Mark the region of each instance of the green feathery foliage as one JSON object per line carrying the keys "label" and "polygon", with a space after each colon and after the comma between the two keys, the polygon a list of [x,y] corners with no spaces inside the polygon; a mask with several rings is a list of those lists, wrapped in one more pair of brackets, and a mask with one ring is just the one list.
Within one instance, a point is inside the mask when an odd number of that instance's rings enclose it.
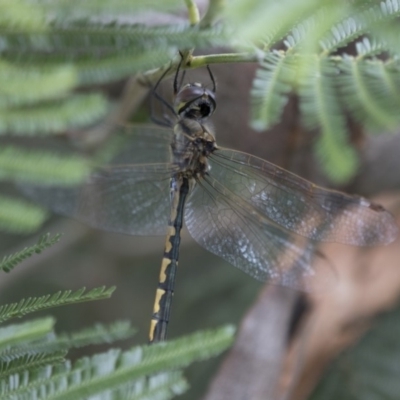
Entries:
{"label": "green feathery foliage", "polygon": [[18,324],[9,325],[0,329],[0,352],[9,346],[13,346],[24,343],[24,342],[37,340],[42,338],[46,335],[52,332],[53,327],[55,322],[53,318],[44,318],[42,319],[34,320]]}
{"label": "green feathery foliage", "polygon": [[169,341],[167,345],[164,343],[158,343],[151,346],[147,346],[143,348],[143,354],[149,361],[160,368],[160,370],[169,369],[183,365],[187,365],[195,359],[206,359],[212,355],[224,350],[230,346],[233,342],[234,329],[231,325],[216,330],[202,331],[173,341]]}
{"label": "green feathery foliage", "polygon": [[396,64],[384,62],[380,60],[367,60],[350,57],[344,57],[339,64],[340,72],[338,79],[338,84],[341,96],[348,109],[358,120],[363,121],[373,130],[387,129],[393,131],[398,126],[400,118],[398,114],[398,110],[400,105],[400,93],[396,91]]}
{"label": "green feathery foliage", "polygon": [[23,182],[41,183],[46,185],[55,184],[71,185],[79,183],[87,177],[91,169],[87,159],[77,155],[69,155],[53,152],[41,150],[24,149],[24,148],[10,145],[0,149],[0,179],[8,181],[13,180]]}
{"label": "green feathery foliage", "polygon": [[28,63],[36,68],[36,75],[45,74],[46,70],[39,70],[42,65],[60,66],[63,62],[74,67],[78,77],[78,84],[97,83],[115,80],[136,72],[156,67],[165,62],[175,53],[178,48],[185,48],[197,46],[202,47],[209,46],[213,44],[223,44],[225,37],[220,29],[199,30],[191,28],[185,23],[148,27],[137,22],[119,21],[112,12],[105,21],[100,18],[94,19],[90,11],[83,17],[83,8],[80,15],[73,13],[63,19],[53,19],[44,29],[40,29],[36,32],[31,30],[16,30],[11,27],[2,34],[3,45],[0,54],[7,61],[21,67]]}
{"label": "green feathery foliage", "polygon": [[[137,397],[133,397],[135,392],[118,398],[144,398],[142,392],[154,393],[158,391],[156,387],[161,387],[164,394],[180,394],[187,386],[182,379],[177,379],[175,369],[184,367],[195,361],[205,359],[224,351],[232,342],[234,330],[230,327],[225,327],[217,330],[201,332],[176,340],[151,346],[137,347],[127,351],[113,350],[87,358],[80,359],[72,365],[68,362],[52,367],[47,367],[35,370],[30,373],[25,372],[12,380],[4,379],[0,382],[0,395],[2,399],[22,398],[53,399],[63,400],[72,399],[81,399],[110,390],[135,390]],[[157,375],[147,380],[147,376],[173,370],[172,375],[161,377]],[[127,388],[121,389],[121,385],[134,385]],[[122,396],[122,392],[117,395]]]}
{"label": "green feathery foliage", "polygon": [[305,126],[311,130],[320,128],[322,133],[319,137],[317,144],[317,153],[324,161],[324,165],[326,172],[331,171],[331,177],[339,179],[344,176],[350,176],[355,169],[357,161],[355,153],[348,143],[348,132],[344,115],[341,112],[337,99],[334,93],[335,79],[337,74],[336,69],[326,58],[312,57],[308,57],[309,66],[306,70],[306,76],[302,79],[302,83],[299,89],[300,103],[300,107],[304,121]]}
{"label": "green feathery foliage", "polygon": [[35,354],[25,354],[19,357],[17,357],[9,361],[2,361],[2,354],[0,354],[0,380],[15,374],[21,374],[28,370],[33,370],[50,364],[52,365],[57,364],[64,361],[67,351],[54,351],[56,352],[51,352]]}
{"label": "green feathery foliage", "polygon": [[[289,94],[297,94],[303,121],[306,128],[320,131],[320,137],[316,142],[316,153],[327,174],[337,182],[348,180],[354,173],[358,164],[356,153],[349,142],[350,135],[345,114],[360,123],[369,131],[394,131],[400,125],[400,116],[398,112],[400,91],[399,47],[393,49],[386,38],[398,31],[397,26],[387,27],[400,16],[400,1],[388,0],[380,3],[370,2],[364,5],[336,3],[326,1],[319,4],[308,0],[297,5],[299,13],[288,13],[282,22],[275,14],[276,22],[256,30],[253,26],[243,28],[246,35],[262,40],[265,34],[264,59],[253,83],[253,104],[252,125],[259,130],[266,129],[279,121]],[[282,40],[286,49],[278,52],[272,47]],[[347,47],[354,44],[357,54],[352,56]],[[273,6],[283,12],[283,6],[280,2]],[[288,29],[289,24],[296,25]]]}
{"label": "green feathery foliage", "polygon": [[330,2],[318,0],[305,0],[300,2],[291,0],[285,0],[278,2],[267,2],[259,0],[246,1],[240,0],[233,0],[226,9],[226,14],[228,22],[232,24],[238,37],[246,41],[256,41],[265,38],[270,38],[271,34],[278,40],[284,37],[291,28],[300,20],[305,18],[325,4]]}
{"label": "green feathery foliage", "polygon": [[13,254],[6,256],[5,255],[0,263],[0,270],[7,272],[11,271],[15,266],[31,256],[36,253],[37,254],[41,253],[43,250],[54,245],[60,240],[61,234],[57,234],[52,236],[48,233],[41,236],[40,237],[37,243]]}
{"label": "green feathery foliage", "polygon": [[[90,173],[90,167],[88,161],[82,157],[75,155],[57,154],[48,151],[36,149],[25,149],[11,144],[0,149],[0,179],[6,181],[11,181],[18,182],[23,186],[25,182],[38,182],[44,184],[51,184],[53,183],[69,185],[81,182]],[[21,199],[10,196],[0,195],[0,228],[4,231],[12,233],[28,233],[36,231],[48,217],[48,212],[43,208]]]}
{"label": "green feathery foliage", "polygon": [[136,331],[136,329],[132,328],[130,321],[118,321],[106,326],[101,324],[97,324],[94,326],[72,334],[59,334],[53,344],[59,348],[69,348],[73,347],[76,348],[90,345],[107,343],[111,343],[117,340],[122,340],[131,337]]}
{"label": "green feathery foliage", "polygon": [[40,310],[61,306],[96,300],[109,298],[115,290],[115,287],[106,288],[104,287],[95,288],[86,293],[86,288],[82,288],[75,291],[68,290],[61,292],[62,291],[57,292],[52,295],[23,299],[17,303],[13,303],[1,306],[0,309],[0,322],[8,321],[10,318],[21,317],[32,312],[36,312]]}
{"label": "green feathery foliage", "polygon": [[76,62],[76,68],[79,78],[79,82],[86,85],[93,84],[98,84],[124,78],[130,74],[150,69],[166,63],[170,60],[173,55],[168,49],[158,49],[141,52],[132,51],[131,53],[123,52],[119,54],[115,54],[99,59],[97,63],[93,64],[93,59],[89,56],[87,60],[84,59]]}
{"label": "green feathery foliage", "polygon": [[[19,67],[3,60],[0,60],[0,107],[4,109],[7,107],[28,105],[36,102],[49,100],[67,94],[69,90],[76,86],[78,77],[75,70],[72,66],[66,65],[39,68],[34,66],[29,66]],[[31,90],[34,85],[35,91]]]}
{"label": "green feathery foliage", "polygon": [[23,200],[1,195],[0,198],[0,229],[12,233],[26,233],[33,232],[39,228],[47,218],[48,214],[42,207],[35,206],[28,202]]}
{"label": "green feathery foliage", "polygon": [[95,121],[104,116],[107,110],[107,103],[102,95],[95,94],[81,95],[72,95],[65,99],[59,99],[55,101],[41,102],[34,106],[26,107],[13,107],[0,109],[0,134],[3,134],[12,132],[16,135],[44,135],[58,133],[64,131],[68,128],[75,128],[87,125]]}
{"label": "green feathery foliage", "polygon": [[108,325],[96,324],[92,327],[84,329],[80,331],[69,334],[65,333],[61,333],[45,340],[37,341],[28,345],[13,348],[6,351],[1,355],[1,359],[13,359],[15,354],[17,355],[28,352],[32,354],[51,351],[59,351],[69,349],[74,349],[86,346],[93,345],[112,343],[118,340],[123,340],[132,337],[136,332],[129,321],[118,321]]}
{"label": "green feathery foliage", "polygon": [[252,125],[254,129],[261,130],[266,126],[271,126],[279,122],[284,108],[288,100],[288,95],[290,92],[295,79],[296,69],[295,71],[296,64],[294,59],[279,51],[273,51],[266,55],[257,71],[256,76],[253,82],[252,97]]}
{"label": "green feathery foliage", "polygon": [[0,354],[0,362],[9,362],[17,358],[20,359],[27,355],[32,356],[40,354],[64,352],[73,348],[78,348],[90,345],[109,344],[119,340],[123,340],[132,337],[136,331],[131,325],[130,321],[117,321],[108,326],[100,324],[69,334],[63,333],[55,335],[48,335],[43,339],[8,348]]}
{"label": "green feathery foliage", "polygon": [[[203,360],[222,352],[232,343],[234,331],[232,327],[225,327],[217,330],[202,332],[167,343],[161,343],[151,346],[137,347],[127,351],[113,350],[98,354],[90,358],[82,358],[73,364],[65,359],[68,349],[94,344],[110,343],[130,337],[134,332],[129,322],[122,321],[106,326],[98,324],[93,327],[75,333],[58,335],[54,333],[54,320],[50,317],[0,328],[0,398],[5,399],[86,399],[90,398],[103,399],[169,399],[184,392],[189,387],[178,369],[198,360]],[[101,287],[86,293],[84,288],[75,292],[67,291],[45,296],[23,300],[18,303],[1,306],[0,311],[0,322],[52,307],[109,297],[114,289]],[[3,269],[12,268],[15,264],[36,252],[42,251],[56,242],[60,236],[51,237],[47,234],[41,237],[37,244],[28,248],[3,260]]]}
{"label": "green feathery foliage", "polygon": [[164,0],[161,2],[157,0],[115,0],[111,3],[107,0],[86,0],[79,5],[79,7],[67,0],[37,0],[34,2],[44,8],[47,12],[51,12],[57,20],[63,20],[71,18],[75,19],[84,18],[91,14],[98,16],[110,17],[108,15],[125,16],[129,13],[136,13],[149,10],[156,11],[173,11],[181,4],[181,0]]}
{"label": "green feathery foliage", "polygon": [[29,4],[29,2],[22,0],[11,1],[7,0],[0,0],[0,6],[2,9],[0,20],[0,27],[3,29],[14,29],[16,30],[21,29],[29,31],[30,30],[34,31],[43,29],[45,22],[45,15],[42,8],[33,3],[34,4]]}
{"label": "green feathery foliage", "polygon": [[[62,154],[52,151],[28,149],[11,145],[0,148],[0,180],[8,182],[17,180],[22,187],[27,183],[56,184],[70,185],[79,183],[88,175],[91,169],[88,160],[78,155],[66,155],[65,151]],[[48,216],[48,214],[44,209],[26,201],[9,196],[0,195],[0,229],[13,233],[28,233],[37,230],[43,223]]]}

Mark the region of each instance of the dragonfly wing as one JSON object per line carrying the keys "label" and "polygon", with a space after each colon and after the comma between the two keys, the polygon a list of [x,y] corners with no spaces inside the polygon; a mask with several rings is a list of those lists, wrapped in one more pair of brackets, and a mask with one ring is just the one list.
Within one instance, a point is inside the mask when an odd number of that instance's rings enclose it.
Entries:
{"label": "dragonfly wing", "polygon": [[161,128],[148,125],[137,125],[133,124],[118,127],[118,130],[104,152],[104,159],[101,160],[102,164],[109,163],[113,165],[134,164],[165,163],[169,162],[171,157],[170,152],[170,146],[173,139],[173,133],[172,129]]}
{"label": "dragonfly wing", "polygon": [[269,280],[275,283],[297,288],[304,288],[303,278],[313,273],[310,267],[311,258],[313,253],[313,243],[309,240],[281,229],[273,223],[269,224],[265,219],[261,220],[257,214],[252,212],[251,208],[241,203],[241,199],[213,178],[206,176],[194,189],[189,199],[185,213],[185,221],[191,235],[200,245],[257,279],[264,281]]}
{"label": "dragonfly wing", "polygon": [[31,198],[58,213],[72,217],[99,229],[135,235],[164,235],[170,214],[169,193],[169,181],[172,171],[170,160],[170,146],[173,134],[172,130],[142,125],[126,125],[118,128],[119,135],[115,135],[110,144],[97,155],[97,161],[108,165],[100,168],[93,172],[85,182],[78,186],[58,186],[20,185],[21,191]]}
{"label": "dragonfly wing", "polygon": [[72,187],[64,186],[48,186],[24,185],[21,189],[27,196],[60,214],[72,217],[99,229],[116,232],[137,235],[161,235],[165,234],[170,212],[169,193],[169,179],[171,175],[171,164],[144,164],[131,166],[102,168],[96,171],[81,185]]}
{"label": "dragonfly wing", "polygon": [[328,241],[363,246],[389,243],[395,239],[399,230],[392,215],[381,207],[370,203],[367,199],[321,188],[277,166],[259,158],[243,153],[226,149],[219,149],[210,158],[211,174],[217,181],[222,182],[227,189],[238,196],[240,203],[253,207],[255,211],[269,220],[274,222],[286,231],[293,232],[316,241]]}

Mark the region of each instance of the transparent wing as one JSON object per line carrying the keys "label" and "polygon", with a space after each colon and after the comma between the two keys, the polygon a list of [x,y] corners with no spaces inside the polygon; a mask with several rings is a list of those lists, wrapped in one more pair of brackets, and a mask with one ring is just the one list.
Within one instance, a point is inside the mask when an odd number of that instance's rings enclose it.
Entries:
{"label": "transparent wing", "polygon": [[169,191],[169,180],[174,168],[169,164],[170,158],[169,148],[172,136],[172,130],[141,126],[121,127],[122,134],[102,156],[111,165],[97,169],[82,185],[70,187],[28,185],[20,186],[21,191],[29,197],[58,213],[72,217],[99,229],[135,235],[164,235],[170,214]]}
{"label": "transparent wing", "polygon": [[191,235],[198,243],[211,252],[220,257],[257,279],[264,281],[269,280],[275,283],[297,288],[304,288],[303,278],[313,273],[310,267],[310,263],[313,252],[313,243],[302,237],[283,230],[276,226],[273,222],[269,223],[265,218],[259,218],[259,214],[245,203],[241,203],[240,198],[212,177],[205,177],[195,188],[189,199],[185,213],[185,221]]}
{"label": "transparent wing", "polygon": [[379,206],[374,205],[362,198],[322,189],[272,164],[253,156],[231,150],[221,149],[209,157],[211,169],[208,176],[199,181],[188,201],[185,217],[189,232],[199,244],[255,278],[298,288],[304,287],[304,277],[315,274],[310,267],[316,241],[334,241],[356,245],[368,245],[391,242],[396,236],[398,229],[391,215]]}
{"label": "transparent wing", "polygon": [[363,198],[321,188],[309,182],[262,159],[243,153],[231,150],[222,149],[216,151],[209,159],[211,167],[210,173],[215,180],[223,184],[228,191],[235,194],[240,205],[246,204],[255,212],[277,225],[287,232],[293,232],[316,241],[328,241],[361,246],[381,244],[386,244],[394,240],[398,232],[398,228],[391,214],[379,206],[373,204]]}
{"label": "transparent wing", "polygon": [[105,230],[110,231],[135,235],[161,235],[165,234],[170,212],[169,193],[169,179],[171,175],[171,168],[169,164],[149,164],[127,167],[112,167],[101,169],[91,175],[88,180],[79,186],[71,187],[39,186],[26,185],[22,190],[27,196],[60,214],[72,217],[94,227]]}
{"label": "transparent wing", "polygon": [[108,146],[104,149],[103,163],[110,163],[114,165],[133,164],[141,164],[166,163],[170,161],[170,145],[172,141],[173,131],[169,129],[162,128],[149,125],[134,125],[128,125],[120,126]]}

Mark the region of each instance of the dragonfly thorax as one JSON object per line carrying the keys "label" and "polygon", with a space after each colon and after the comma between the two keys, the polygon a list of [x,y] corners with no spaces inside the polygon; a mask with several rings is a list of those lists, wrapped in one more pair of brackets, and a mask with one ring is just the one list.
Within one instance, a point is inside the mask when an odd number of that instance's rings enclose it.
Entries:
{"label": "dragonfly thorax", "polygon": [[217,148],[213,134],[202,124],[198,121],[187,118],[178,121],[174,129],[174,139],[171,147],[174,165],[177,165],[180,171],[185,173],[188,178],[198,178],[207,173],[209,169],[208,158]]}
{"label": "dragonfly thorax", "polygon": [[199,121],[200,120],[204,120],[211,116],[216,108],[215,93],[211,90],[198,83],[189,83],[182,87],[175,97],[174,106],[175,111],[180,118],[183,119],[187,118]]}

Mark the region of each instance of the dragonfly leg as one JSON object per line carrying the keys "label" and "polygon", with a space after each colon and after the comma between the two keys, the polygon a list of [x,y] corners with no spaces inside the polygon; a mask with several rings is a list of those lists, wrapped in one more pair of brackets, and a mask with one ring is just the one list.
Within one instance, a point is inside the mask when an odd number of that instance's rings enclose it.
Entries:
{"label": "dragonfly leg", "polygon": [[208,71],[209,75],[213,85],[212,92],[215,93],[216,91],[216,84],[214,76],[208,64],[206,67]]}
{"label": "dragonfly leg", "polygon": [[178,80],[179,74],[183,60],[183,56],[182,53],[180,53],[181,59],[179,63],[175,74],[173,86],[173,92],[175,97],[181,88],[185,74],[185,71],[183,71],[179,84],[178,85]]}
{"label": "dragonfly leg", "polygon": [[154,111],[154,103],[153,99],[157,100],[164,106],[174,115],[176,115],[175,111],[171,104],[169,104],[167,100],[166,100],[158,93],[158,89],[161,82],[169,71],[170,71],[171,66],[164,71],[164,72],[156,83],[152,90],[152,97],[150,103],[150,112],[151,120],[157,124],[170,127],[171,125],[169,118],[164,120],[154,117],[155,112]]}

